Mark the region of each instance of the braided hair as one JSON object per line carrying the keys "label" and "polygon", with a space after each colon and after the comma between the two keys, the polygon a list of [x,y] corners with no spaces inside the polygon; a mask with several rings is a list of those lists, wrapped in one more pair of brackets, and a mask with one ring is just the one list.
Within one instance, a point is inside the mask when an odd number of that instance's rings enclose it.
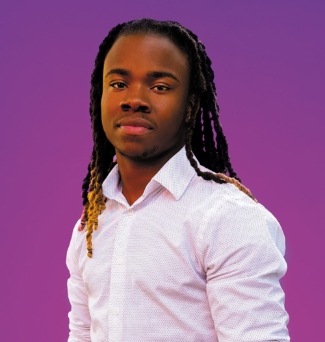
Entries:
{"label": "braided hair", "polygon": [[[195,34],[175,21],[160,21],[148,18],[143,18],[119,24],[110,30],[107,36],[100,45],[91,77],[90,104],[90,114],[94,145],[87,174],[83,181],[82,187],[83,211],[80,224],[78,229],[82,232],[87,222],[87,230],[86,234],[88,257],[92,258],[92,232],[98,228],[98,217],[106,207],[105,203],[107,199],[102,193],[102,183],[116,164],[114,147],[106,137],[101,120],[101,101],[103,86],[103,72],[104,62],[107,54],[115,42],[119,37],[134,34],[149,34],[168,38],[187,56],[190,68],[189,95],[194,95],[194,102],[190,116],[184,122],[186,130],[185,137],[185,145],[187,158],[198,175],[206,180],[212,180],[218,183],[232,183],[256,202],[250,191],[243,185],[232,168],[228,154],[228,145],[219,120],[219,107],[216,100],[217,95],[214,80],[214,73],[211,67],[211,61],[205,51],[205,47]],[[193,153],[201,165],[215,172],[202,172],[193,156]],[[211,120],[216,134],[216,145],[213,137],[213,130]],[[225,176],[228,171],[229,177]]]}

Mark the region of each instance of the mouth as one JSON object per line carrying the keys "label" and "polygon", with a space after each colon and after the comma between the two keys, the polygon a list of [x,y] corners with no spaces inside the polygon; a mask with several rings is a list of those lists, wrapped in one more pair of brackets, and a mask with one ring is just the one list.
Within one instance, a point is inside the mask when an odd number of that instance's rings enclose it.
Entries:
{"label": "mouth", "polygon": [[153,127],[151,123],[147,120],[141,117],[125,117],[119,122],[117,126],[126,126],[139,127],[143,127],[149,129],[149,130],[154,128]]}
{"label": "mouth", "polygon": [[148,120],[141,117],[126,117],[121,120],[120,121],[117,126],[121,131],[124,134],[135,136],[142,135],[144,135],[148,133],[153,130],[153,126],[152,125]]}
{"label": "mouth", "polygon": [[138,126],[139,127],[131,126],[126,126],[122,125],[124,126],[118,126],[118,127],[123,133],[131,135],[142,135],[146,134],[150,131],[152,130],[152,129],[144,127]]}

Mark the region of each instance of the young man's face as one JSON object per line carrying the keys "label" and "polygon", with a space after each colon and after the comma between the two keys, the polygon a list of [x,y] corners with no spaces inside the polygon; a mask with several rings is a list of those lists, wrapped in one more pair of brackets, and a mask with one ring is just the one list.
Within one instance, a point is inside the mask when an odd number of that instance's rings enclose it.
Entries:
{"label": "young man's face", "polygon": [[[156,158],[162,155],[175,153],[184,146],[184,130],[183,120],[185,113],[190,111],[191,106],[188,98],[189,82],[189,69],[186,55],[175,45],[169,39],[152,35],[138,35],[122,36],[116,41],[107,55],[104,63],[103,80],[103,90],[101,104],[102,123],[106,136],[115,148],[117,157],[121,155],[131,158],[140,159]],[[125,128],[119,126],[120,121],[125,118],[138,118],[143,118],[149,122],[153,128],[137,135],[125,131]],[[157,73],[170,73],[170,76]]]}

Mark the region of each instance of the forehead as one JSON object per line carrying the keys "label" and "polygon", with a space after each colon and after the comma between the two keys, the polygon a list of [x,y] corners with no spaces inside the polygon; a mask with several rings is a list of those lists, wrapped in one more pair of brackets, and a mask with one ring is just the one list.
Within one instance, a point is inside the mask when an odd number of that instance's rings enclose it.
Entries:
{"label": "forehead", "polygon": [[189,73],[187,57],[171,40],[165,37],[155,35],[133,34],[119,37],[106,56],[104,66],[104,74],[109,69],[117,67],[126,68],[147,69],[151,71],[177,71],[180,76],[185,77]]}

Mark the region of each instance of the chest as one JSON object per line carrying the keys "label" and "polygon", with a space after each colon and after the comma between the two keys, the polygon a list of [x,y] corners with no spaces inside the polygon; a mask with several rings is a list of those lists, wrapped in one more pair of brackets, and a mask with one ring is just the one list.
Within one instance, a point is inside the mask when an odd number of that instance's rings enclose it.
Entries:
{"label": "chest", "polygon": [[140,288],[149,291],[167,290],[172,288],[177,289],[184,287],[205,287],[205,277],[196,243],[196,233],[192,222],[179,213],[162,210],[160,215],[154,212],[140,212],[132,209],[117,218],[105,219],[103,218],[98,230],[93,235],[93,258],[86,257],[86,245],[80,259],[80,270],[89,294],[109,288],[113,285],[126,287],[130,291]]}

